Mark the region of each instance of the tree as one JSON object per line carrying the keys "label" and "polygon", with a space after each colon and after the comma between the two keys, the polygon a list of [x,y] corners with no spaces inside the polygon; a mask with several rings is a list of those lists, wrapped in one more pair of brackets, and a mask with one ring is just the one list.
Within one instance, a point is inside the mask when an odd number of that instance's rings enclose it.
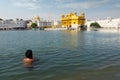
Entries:
{"label": "tree", "polygon": [[31,28],[38,28],[36,23],[32,23],[31,26]]}
{"label": "tree", "polygon": [[96,22],[92,23],[90,25],[91,28],[101,28],[101,26]]}

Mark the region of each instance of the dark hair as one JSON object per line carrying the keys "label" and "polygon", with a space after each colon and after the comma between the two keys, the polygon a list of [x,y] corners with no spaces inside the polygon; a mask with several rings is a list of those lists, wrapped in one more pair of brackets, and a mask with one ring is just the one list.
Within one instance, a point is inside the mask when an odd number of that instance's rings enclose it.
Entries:
{"label": "dark hair", "polygon": [[27,50],[25,54],[26,58],[28,58],[33,59],[32,50]]}

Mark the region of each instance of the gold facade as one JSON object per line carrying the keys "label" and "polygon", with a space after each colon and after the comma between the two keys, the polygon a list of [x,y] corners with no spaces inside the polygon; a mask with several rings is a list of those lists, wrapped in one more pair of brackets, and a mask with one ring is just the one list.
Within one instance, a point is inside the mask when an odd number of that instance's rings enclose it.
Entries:
{"label": "gold facade", "polygon": [[85,23],[85,14],[83,13],[82,12],[80,16],[78,16],[76,12],[75,13],[71,13],[66,15],[67,16],[63,15],[62,16],[62,26],[65,27],[72,27],[72,25],[78,24],[76,25],[83,26]]}

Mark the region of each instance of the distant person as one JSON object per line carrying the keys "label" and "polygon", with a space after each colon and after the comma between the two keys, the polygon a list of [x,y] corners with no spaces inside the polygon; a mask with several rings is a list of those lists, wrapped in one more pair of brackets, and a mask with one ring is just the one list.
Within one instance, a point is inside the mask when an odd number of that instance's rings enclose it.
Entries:
{"label": "distant person", "polygon": [[33,57],[32,50],[28,50],[25,52],[25,56],[24,60],[23,60],[26,67],[33,67],[34,58]]}

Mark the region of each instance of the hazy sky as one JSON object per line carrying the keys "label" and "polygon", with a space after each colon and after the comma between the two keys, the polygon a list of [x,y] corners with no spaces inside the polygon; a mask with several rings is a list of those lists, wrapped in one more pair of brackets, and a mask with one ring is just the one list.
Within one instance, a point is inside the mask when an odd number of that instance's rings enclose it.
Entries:
{"label": "hazy sky", "polygon": [[79,16],[81,12],[85,12],[86,18],[89,19],[93,19],[91,20],[98,19],[105,19],[105,18],[110,16],[114,18],[120,18],[120,0],[0,0],[0,17],[4,19],[13,19],[17,18],[30,19],[38,15],[44,19],[53,19],[60,20],[62,14],[66,14],[72,12],[77,12],[77,13]]}

